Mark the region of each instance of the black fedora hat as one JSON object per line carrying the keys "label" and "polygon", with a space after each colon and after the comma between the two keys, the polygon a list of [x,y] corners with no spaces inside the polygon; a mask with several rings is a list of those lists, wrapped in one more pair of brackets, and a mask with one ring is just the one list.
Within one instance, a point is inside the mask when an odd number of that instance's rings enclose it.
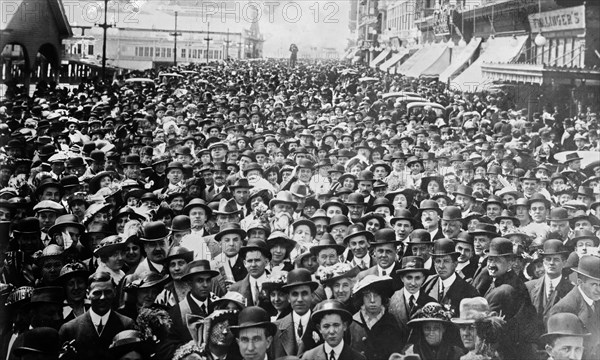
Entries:
{"label": "black fedora hat", "polygon": [[324,233],[317,245],[313,245],[310,249],[310,251],[313,255],[318,256],[319,252],[324,249],[330,248],[336,250],[337,255],[341,255],[345,251],[345,247],[336,243],[336,242],[333,238],[329,233]]}
{"label": "black fedora hat", "polygon": [[423,258],[419,256],[404,256],[401,261],[401,268],[398,270],[396,270],[396,273],[401,274],[412,272],[420,272],[425,273],[429,270],[425,268]]}
{"label": "black fedora hat", "polygon": [[309,270],[302,268],[298,268],[289,272],[287,278],[286,284],[282,286],[282,290],[288,292],[293,288],[298,286],[307,285],[311,288],[312,291],[316,290],[319,285],[317,282],[312,280],[312,276]]}
{"label": "black fedora hat", "polygon": [[496,227],[492,224],[481,222],[476,225],[475,230],[468,233],[474,236],[479,235],[485,235],[493,237],[497,236],[498,234]]}
{"label": "black fedora hat", "polygon": [[187,231],[191,229],[191,221],[188,215],[177,215],[172,219],[170,231],[176,233],[174,232],[178,232]]}
{"label": "black fedora hat", "polygon": [[547,321],[547,333],[543,334],[540,338],[544,342],[548,343],[558,336],[571,337],[587,337],[592,334],[587,332],[586,331],[580,318],[575,314],[564,312],[561,313],[557,313],[549,317]]}
{"label": "black fedora hat", "polygon": [[241,247],[239,251],[239,256],[241,256],[244,260],[248,251],[258,251],[262,253],[266,258],[270,260],[272,256],[271,251],[270,253],[270,248],[265,241],[261,239],[254,238],[248,241],[247,245]]}
{"label": "black fedora hat", "polygon": [[513,244],[509,239],[501,237],[497,237],[492,239],[489,246],[489,250],[487,253],[488,257],[514,256],[513,248]]}
{"label": "black fedora hat", "polygon": [[561,240],[555,239],[549,239],[544,242],[542,249],[538,252],[540,256],[559,255],[565,255],[565,258],[570,253]]}
{"label": "black fedora hat", "polygon": [[263,328],[267,330],[267,336],[273,336],[277,330],[277,326],[270,321],[270,315],[263,308],[256,306],[250,306],[245,308],[238,314],[238,318],[237,325],[231,326],[229,328],[235,335],[239,334],[239,331],[243,329],[254,328]]}
{"label": "black fedora hat", "polygon": [[240,225],[236,223],[226,223],[221,226],[219,233],[218,233],[214,236],[215,240],[220,242],[223,236],[227,235],[228,234],[238,234],[243,241],[246,238],[247,234],[243,229],[241,229]]}
{"label": "black fedora hat", "polygon": [[352,238],[360,236],[365,236],[367,241],[370,243],[374,240],[374,235],[369,231],[367,231],[362,223],[357,223],[359,224],[353,224],[348,227],[346,235],[343,240],[344,243],[347,247],[347,245]]}
{"label": "black fedora hat", "polygon": [[190,279],[193,275],[200,274],[207,274],[211,276],[211,278],[218,276],[219,272],[211,269],[209,260],[195,260],[189,263],[188,262],[184,275],[182,276],[182,280]]}
{"label": "black fedora hat", "polygon": [[463,221],[461,209],[459,207],[450,205],[445,207],[442,213],[442,220],[447,221]]}
{"label": "black fedora hat", "polygon": [[409,210],[405,209],[397,209],[394,214],[394,215],[390,220],[390,225],[394,226],[397,221],[404,220],[409,221],[414,228],[416,224],[416,221],[413,215]]}

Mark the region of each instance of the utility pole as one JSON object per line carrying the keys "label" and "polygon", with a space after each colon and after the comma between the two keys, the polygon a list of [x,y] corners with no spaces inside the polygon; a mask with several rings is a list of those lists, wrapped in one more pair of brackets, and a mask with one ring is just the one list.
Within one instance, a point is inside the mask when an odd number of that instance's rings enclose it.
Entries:
{"label": "utility pole", "polygon": [[208,23],[207,30],[207,37],[203,39],[207,42],[206,57],[206,62],[208,65],[209,61],[209,56],[210,40],[211,42],[212,38],[210,38],[210,23]]}
{"label": "utility pole", "polygon": [[227,30],[225,44],[226,42],[226,47],[225,60],[229,59],[228,58],[229,47],[231,42],[229,39],[229,27]]}
{"label": "utility pole", "polygon": [[106,79],[106,51],[107,33],[107,29],[113,26],[114,25],[109,25],[107,22],[108,0],[104,0],[104,23],[102,24],[96,24],[103,29],[103,36],[102,59],[102,80],[105,81]]}
{"label": "utility pole", "polygon": [[174,12],[175,16],[175,25],[174,32],[169,34],[173,36],[174,36],[174,66],[178,65],[177,64],[177,40],[178,36],[181,36],[182,34],[177,32],[177,24],[178,12],[176,11]]}

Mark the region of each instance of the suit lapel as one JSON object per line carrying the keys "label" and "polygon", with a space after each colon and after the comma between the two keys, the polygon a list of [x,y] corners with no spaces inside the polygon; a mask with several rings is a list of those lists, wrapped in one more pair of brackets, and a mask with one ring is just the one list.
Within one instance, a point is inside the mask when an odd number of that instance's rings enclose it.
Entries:
{"label": "suit lapel", "polygon": [[290,314],[283,319],[282,318],[279,329],[281,332],[280,340],[283,347],[287,355],[295,356],[297,354],[296,349],[297,349],[297,345],[294,333],[294,329],[293,325],[292,314]]}

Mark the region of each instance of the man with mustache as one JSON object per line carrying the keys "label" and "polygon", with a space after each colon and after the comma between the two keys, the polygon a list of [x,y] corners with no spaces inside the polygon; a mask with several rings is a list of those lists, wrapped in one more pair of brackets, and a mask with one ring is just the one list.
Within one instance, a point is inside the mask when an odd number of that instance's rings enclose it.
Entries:
{"label": "man with mustache", "polygon": [[145,272],[167,273],[167,270],[164,266],[164,259],[166,258],[169,246],[167,240],[169,232],[165,224],[160,221],[155,221],[144,224],[143,231],[143,236],[140,237],[144,250],[146,254],[146,258],[140,262],[134,274],[140,278]]}
{"label": "man with mustache", "polygon": [[420,203],[419,210],[421,218],[421,222],[426,231],[429,232],[432,241],[445,237],[440,227],[440,216],[442,212],[437,202],[433,200],[424,200]]}
{"label": "man with mustache", "polygon": [[407,248],[410,254],[414,256],[420,256],[424,261],[424,266],[427,270],[427,275],[435,275],[435,270],[433,265],[433,261],[431,257],[431,252],[433,244],[429,232],[423,229],[415,229],[410,233],[409,237],[409,241],[407,243],[408,247]]}
{"label": "man with mustache", "polygon": [[[230,286],[229,291],[234,291],[240,293],[246,300],[248,306],[261,306],[267,311],[271,310],[270,305],[263,296],[262,291],[262,285],[267,279],[266,267],[271,257],[271,252],[265,241],[258,239],[252,239],[246,246],[242,246],[239,251],[239,255],[243,260],[244,265],[247,271],[247,275],[243,278]],[[218,234],[229,238],[231,236],[227,234],[238,234],[241,238],[245,238],[245,231],[234,227],[228,227],[227,229]]]}
{"label": "man with mustache", "polygon": [[455,243],[455,250],[459,253],[457,269],[456,270],[457,274],[464,279],[470,282],[478,266],[478,257],[474,254],[473,237],[466,231],[462,231],[453,239]]}
{"label": "man with mustache", "polygon": [[491,281],[487,268],[487,252],[492,239],[498,236],[495,225],[484,223],[479,223],[476,227],[474,231],[468,233],[473,237],[473,249],[477,258],[477,267],[473,275],[471,283],[478,291],[481,294],[485,294],[490,285]]}
{"label": "man with mustache", "polygon": [[499,345],[507,359],[532,359],[536,357],[535,347],[543,328],[543,324],[538,318],[535,308],[531,302],[527,288],[521,279],[512,269],[515,258],[512,242],[505,238],[497,237],[490,242],[488,256],[488,271],[493,281],[485,294],[491,310],[504,315],[506,324],[499,341]]}
{"label": "man with mustache", "polygon": [[475,197],[473,195],[473,188],[469,186],[463,185],[459,185],[456,190],[453,194],[455,197],[455,205],[459,207],[462,212],[463,218],[470,214],[474,205],[475,201]]}

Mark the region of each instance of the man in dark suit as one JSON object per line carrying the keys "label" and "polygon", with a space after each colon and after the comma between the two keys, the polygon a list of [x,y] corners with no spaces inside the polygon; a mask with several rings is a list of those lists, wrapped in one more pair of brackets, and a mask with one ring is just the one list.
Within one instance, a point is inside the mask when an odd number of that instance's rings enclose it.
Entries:
{"label": "man in dark suit", "polygon": [[424,200],[420,202],[419,210],[421,223],[422,223],[424,228],[430,235],[431,241],[436,240],[444,237],[444,235],[440,225],[440,215],[442,215],[442,210],[439,208],[439,204],[434,200]]}
{"label": "man in dark suit", "polygon": [[273,343],[270,350],[270,358],[275,359],[285,356],[300,356],[305,352],[316,347],[322,343],[322,339],[315,324],[311,318],[312,294],[317,288],[319,284],[312,280],[310,270],[299,268],[288,273],[286,285],[282,286],[282,290],[288,293],[292,312],[288,315],[276,322],[277,328]]}
{"label": "man in dark suit", "polygon": [[536,309],[539,319],[542,320],[547,317],[550,310],[557,302],[568,294],[574,286],[567,277],[563,275],[563,271],[569,252],[560,240],[556,239],[551,239],[544,242],[543,248],[539,255],[542,257],[545,274],[543,277],[526,282],[525,284],[528,290],[532,303]]}
{"label": "man in dark suit", "polygon": [[401,289],[403,285],[400,274],[396,272],[400,267],[400,263],[397,262],[397,258],[396,247],[402,243],[402,241],[397,241],[395,233],[393,229],[385,228],[377,231],[374,235],[374,240],[371,244],[376,262],[376,265],[366,270],[360,272],[357,277],[357,281],[359,281],[368,275],[389,276],[393,278],[393,287],[394,291]]}
{"label": "man in dark suit", "polygon": [[577,268],[572,270],[577,273],[577,286],[572,289],[567,295],[552,307],[548,314],[551,318],[554,314],[563,313],[571,313],[577,315],[585,327],[585,333],[591,334],[584,342],[584,348],[583,359],[600,359],[600,257],[592,255],[586,255],[581,258]]}
{"label": "man in dark suit", "polygon": [[468,233],[475,239],[473,240],[475,254],[478,258],[478,265],[473,276],[471,283],[477,290],[481,294],[485,294],[487,291],[492,281],[492,277],[489,275],[487,267],[487,252],[489,248],[491,240],[499,235],[496,230],[495,225],[486,223],[478,223],[474,230]]}
{"label": "man in dark suit", "polygon": [[409,235],[409,240],[406,242],[407,246],[408,254],[414,256],[418,256],[424,259],[424,267],[426,270],[426,276],[435,275],[435,269],[433,263],[433,259],[430,255],[433,244],[432,240],[431,235],[427,230],[423,229],[414,229]]}
{"label": "man in dark suit", "polygon": [[232,194],[228,186],[227,187],[226,177],[229,171],[225,162],[214,164],[212,170],[213,180],[214,182],[204,190],[203,198],[207,203],[219,201],[222,199],[228,200],[232,198]]}
{"label": "man in dark suit", "polygon": [[536,311],[532,304],[526,287],[522,280],[512,269],[515,258],[512,242],[505,238],[495,238],[490,242],[488,254],[488,271],[493,281],[485,295],[491,310],[504,315],[506,322],[505,328],[499,339],[499,351],[503,352],[506,359],[532,359],[536,357],[535,346],[542,332],[543,324],[538,320]]}
{"label": "man in dark suit", "polygon": [[244,259],[240,254],[240,250],[247,235],[245,231],[241,229],[239,224],[233,223],[226,223],[221,229],[219,233],[215,235],[215,241],[221,244],[221,253],[211,259],[211,266],[220,272],[219,276],[215,278],[213,285],[220,287],[219,291],[212,290],[216,293],[222,292],[224,294],[233,283],[242,280],[249,274],[244,264]]}
{"label": "man in dark suit", "polygon": [[74,340],[74,346],[80,359],[93,360],[107,360],[111,359],[108,350],[114,336],[124,330],[133,329],[134,325],[133,320],[110,310],[116,295],[116,288],[109,273],[103,272],[99,272],[90,276],[89,283],[88,297],[91,302],[91,307],[86,313],[68,322],[61,327],[59,333],[61,344],[69,341]]}
{"label": "man in dark suit", "polygon": [[455,273],[458,262],[459,253],[455,251],[455,242],[449,239],[439,239],[434,242],[433,250],[431,254],[437,274],[429,277],[423,286],[423,292],[435,299],[439,303],[443,305],[449,305],[456,315],[460,316],[459,310],[461,300],[465,298],[470,298],[480,296],[476,289]]}
{"label": "man in dark suit", "polygon": [[403,331],[403,334],[399,334],[399,341],[403,344],[407,343],[409,334],[407,324],[414,313],[426,304],[430,302],[436,302],[436,300],[420,290],[426,278],[426,270],[424,267],[424,262],[421,257],[411,256],[406,256],[402,258],[402,268],[396,271],[401,277],[404,287],[394,293],[390,300],[389,308],[388,310],[395,318]]}
{"label": "man in dark suit", "polygon": [[467,231],[463,231],[458,234],[456,238],[452,238],[455,242],[455,250],[460,254],[458,258],[458,264],[456,272],[460,277],[470,282],[474,275],[478,267],[478,257],[474,254],[473,237]]}
{"label": "man in dark suit", "polygon": [[[242,280],[238,281],[230,286],[229,290],[237,292],[246,298],[248,306],[259,306],[268,311],[272,310],[269,302],[262,296],[262,285],[267,279],[266,268],[267,264],[271,257],[271,254],[265,241],[258,239],[252,239],[247,245],[242,247],[239,252],[239,256],[243,258],[244,264],[248,273]],[[222,231],[219,235],[223,233]]]}
{"label": "man in dark suit", "polygon": [[367,360],[363,355],[351,348],[350,344],[344,343],[344,335],[352,321],[352,314],[345,309],[343,304],[336,300],[325,300],[317,305],[311,317],[311,319],[317,326],[321,335],[326,341],[322,346],[318,346],[306,352],[302,355],[302,359],[315,360]]}
{"label": "man in dark suit", "polygon": [[195,319],[201,319],[206,317],[214,311],[214,302],[217,298],[210,292],[212,279],[220,273],[211,269],[210,264],[208,260],[196,260],[189,263],[182,280],[188,282],[190,286],[190,291],[184,300],[180,302],[168,312],[173,322],[166,341],[162,344],[159,344],[159,358],[171,358],[178,347],[193,339],[187,323],[193,323]]}

